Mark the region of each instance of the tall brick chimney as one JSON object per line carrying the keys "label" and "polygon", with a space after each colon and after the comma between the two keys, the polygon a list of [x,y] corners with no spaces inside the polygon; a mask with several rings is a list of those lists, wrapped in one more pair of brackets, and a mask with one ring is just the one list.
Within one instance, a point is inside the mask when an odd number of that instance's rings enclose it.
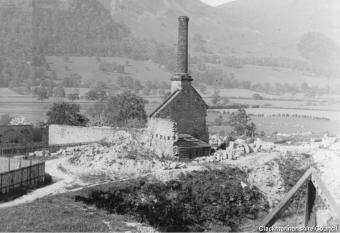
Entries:
{"label": "tall brick chimney", "polygon": [[177,60],[176,71],[171,80],[171,84],[172,92],[176,91],[176,90],[185,88],[186,86],[191,84],[192,79],[190,75],[189,77],[188,70],[188,29],[189,17],[185,16],[180,16],[178,19],[179,23],[178,32],[177,56]]}

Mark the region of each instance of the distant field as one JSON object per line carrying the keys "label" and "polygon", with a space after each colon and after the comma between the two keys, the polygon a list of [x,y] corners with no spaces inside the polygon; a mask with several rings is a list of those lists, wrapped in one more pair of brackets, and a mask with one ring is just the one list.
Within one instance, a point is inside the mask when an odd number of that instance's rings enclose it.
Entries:
{"label": "distant field", "polygon": [[307,74],[305,74],[288,69],[282,68],[268,67],[249,65],[243,67],[239,69],[238,68],[226,67],[222,65],[215,65],[211,64],[211,66],[221,69],[225,71],[234,73],[236,79],[240,81],[245,81],[249,80],[253,83],[265,83],[267,82],[272,84],[279,83],[295,83],[299,85],[304,82],[306,82],[311,85],[323,86],[327,84],[331,87],[340,87],[340,79],[332,78],[334,79],[329,79],[326,77],[319,76],[321,77],[314,76]]}
{"label": "distant field", "polygon": [[317,110],[329,110],[340,111],[340,103],[338,102],[330,103],[332,102],[321,102],[299,101],[277,100],[264,100],[242,99],[231,99],[229,100],[233,103],[237,103],[262,106],[266,105],[267,107],[280,108],[295,108]]}
{"label": "distant field", "polygon": [[[264,118],[252,117],[253,122],[256,124],[258,132],[264,131],[268,135],[274,132],[287,133],[297,133],[312,132],[316,134],[323,134],[328,132],[338,134],[340,133],[340,122],[328,122],[317,120],[310,119],[288,118],[276,118],[278,117]],[[210,134],[217,134],[223,131],[226,133],[231,132],[231,128],[227,126],[209,126],[209,130]]]}
{"label": "distant field", "polygon": [[[278,95],[272,95],[246,89],[235,88],[231,89],[223,88],[224,89],[219,89],[219,94],[220,96],[229,97],[249,98],[252,98],[252,95],[256,94],[260,94],[263,98],[269,98],[274,99],[282,97]],[[208,89],[206,93],[202,94],[202,96],[212,96],[214,92],[214,89]]]}
{"label": "distant field", "polygon": [[69,62],[65,62],[64,57],[56,56],[51,56],[46,58],[47,60],[53,70],[56,70],[58,79],[62,79],[69,76],[74,73],[78,73],[83,77],[85,81],[93,81],[91,82],[100,81],[115,81],[117,77],[122,76],[128,75],[138,80],[143,81],[149,80],[154,81],[158,80],[159,81],[169,81],[171,77],[170,73],[165,71],[157,64],[151,61],[137,61],[125,58],[112,57],[110,58],[101,58],[101,62],[114,62],[117,64],[125,66],[125,73],[106,73],[99,70],[99,66],[100,64],[95,57],[70,57]]}
{"label": "distant field", "polygon": [[8,88],[0,88],[0,97],[15,96],[19,96],[18,94]]}
{"label": "distant field", "polygon": [[[151,61],[137,61],[125,58],[115,57],[111,57],[101,58],[101,61],[114,62],[117,64],[124,65],[125,67],[126,74],[114,73],[104,73],[99,70],[99,63],[95,57],[71,57],[67,63],[63,56],[48,56],[47,60],[52,69],[56,70],[58,78],[62,79],[69,76],[74,73],[78,73],[87,81],[104,81],[115,80],[118,76],[128,75],[143,82],[147,80],[156,81],[169,81],[171,77],[171,72],[166,71],[159,65]],[[272,84],[279,83],[295,83],[299,85],[304,82],[306,82],[311,85],[323,86],[327,84],[331,87],[340,87],[340,79],[329,79],[326,77],[318,77],[284,68],[268,67],[249,65],[239,69],[238,68],[226,67],[222,65],[208,64],[208,66],[219,68],[229,73],[234,73],[236,79],[240,81],[251,81],[253,84],[258,83],[265,83],[267,82]],[[242,93],[237,93],[232,96],[242,95]]]}
{"label": "distant field", "polygon": [[[328,111],[314,110],[294,109],[289,109],[281,108],[283,109],[269,108],[249,108],[251,109],[246,109],[247,114],[253,114],[257,115],[259,114],[263,114],[266,116],[270,116],[273,114],[277,115],[278,114],[287,114],[292,115],[296,114],[301,115],[305,115],[315,117],[324,118],[328,118],[332,121],[340,122],[340,111]],[[210,110],[211,115],[212,113],[217,111],[222,112],[230,113],[236,111],[235,109],[226,109],[224,110]]]}
{"label": "distant field", "polygon": [[[336,133],[340,133],[340,122],[326,122],[318,120],[293,118],[284,118],[270,117],[262,118],[254,117],[253,119],[256,124],[259,131],[263,131],[267,134],[277,131],[284,133],[290,133],[311,131],[317,133],[331,132]],[[46,112],[53,103],[33,103],[10,104],[0,103],[0,115],[9,114],[12,116],[23,116],[33,122],[46,120]],[[289,112],[291,114],[295,113],[304,114],[314,114],[317,116],[328,117],[333,119],[340,120],[339,116],[340,112],[311,111],[305,110],[275,109],[247,109],[248,113],[258,114],[262,113],[264,114],[285,113]],[[160,103],[150,103],[146,105],[146,113],[150,114]],[[217,133],[222,130],[226,130],[226,127],[209,127],[210,133]],[[208,115],[208,121],[212,122],[216,118],[216,114],[210,111]],[[82,103],[81,106],[83,112],[92,104],[90,103]],[[224,110],[227,112],[233,110]]]}

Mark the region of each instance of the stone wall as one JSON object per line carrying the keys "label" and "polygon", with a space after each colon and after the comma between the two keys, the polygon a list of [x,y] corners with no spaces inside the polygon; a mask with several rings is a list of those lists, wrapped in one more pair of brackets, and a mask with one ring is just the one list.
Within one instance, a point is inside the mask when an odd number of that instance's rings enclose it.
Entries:
{"label": "stone wall", "polygon": [[115,130],[114,128],[102,127],[80,127],[76,126],[58,125],[49,125],[49,144],[52,145],[73,144],[80,143],[94,142],[99,141],[108,137],[112,135]]}
{"label": "stone wall", "polygon": [[174,152],[174,142],[177,140],[178,136],[176,124],[172,121],[167,119],[154,118],[150,118],[148,122],[148,129],[151,134],[151,146],[155,149],[156,155],[157,153],[160,157],[169,158],[173,158],[176,152],[175,150]]}

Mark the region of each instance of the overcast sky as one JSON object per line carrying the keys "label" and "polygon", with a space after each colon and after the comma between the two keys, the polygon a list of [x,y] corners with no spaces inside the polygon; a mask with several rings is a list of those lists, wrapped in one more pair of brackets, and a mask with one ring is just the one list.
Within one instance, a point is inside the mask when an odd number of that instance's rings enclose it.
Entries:
{"label": "overcast sky", "polygon": [[224,3],[234,1],[232,0],[200,0],[203,2],[207,4],[212,6],[216,6],[220,5]]}

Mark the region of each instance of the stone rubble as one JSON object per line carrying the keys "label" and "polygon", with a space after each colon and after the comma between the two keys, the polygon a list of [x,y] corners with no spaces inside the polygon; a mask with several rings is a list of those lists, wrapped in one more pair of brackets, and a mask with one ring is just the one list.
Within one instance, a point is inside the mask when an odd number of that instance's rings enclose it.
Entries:
{"label": "stone rubble", "polygon": [[263,152],[269,152],[273,151],[276,147],[274,143],[270,142],[265,142],[258,138],[253,142],[249,139],[242,139],[240,138],[234,141],[228,141],[228,138],[223,138],[216,135],[212,135],[210,139],[210,143],[212,147],[218,148],[221,144],[225,143],[226,145],[229,144],[227,148],[218,150],[212,155],[207,157],[201,157],[197,158],[192,162],[197,163],[201,163],[220,162],[226,160],[236,160],[240,157],[245,156],[252,153]]}
{"label": "stone rubble", "polygon": [[123,131],[118,131],[101,143],[93,143],[88,145],[69,147],[65,149],[61,149],[55,153],[50,154],[53,156],[62,157],[69,157],[68,161],[62,166],[67,170],[80,175],[100,175],[104,174],[112,177],[110,178],[134,175],[139,175],[156,171],[182,169],[186,168],[186,164],[168,160],[160,161],[154,153],[152,149],[148,147],[147,139],[140,134]]}

